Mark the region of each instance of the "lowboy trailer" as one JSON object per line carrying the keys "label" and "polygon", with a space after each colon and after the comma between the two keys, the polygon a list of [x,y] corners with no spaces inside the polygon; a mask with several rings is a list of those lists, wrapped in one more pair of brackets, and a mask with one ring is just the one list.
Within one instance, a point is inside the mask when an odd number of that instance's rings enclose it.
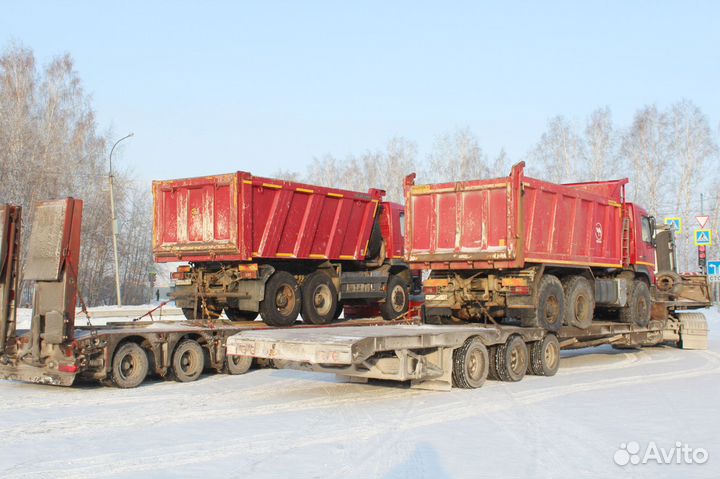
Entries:
{"label": "lowboy trailer", "polygon": [[[171,321],[141,321],[119,322],[98,326],[76,326],[77,276],[80,257],[80,233],[82,214],[82,200],[68,199],[41,202],[36,206],[23,277],[35,281],[35,286],[31,327],[28,331],[17,329],[15,296],[17,290],[21,228],[21,211],[18,206],[0,205],[0,378],[52,385],[71,386],[77,379],[94,380],[124,388],[138,387],[149,375],[172,378],[182,382],[195,381],[205,369],[234,374],[244,374],[252,366],[253,358],[226,356],[225,340],[240,331],[268,327],[262,323],[249,321],[237,322],[218,319]],[[371,324],[384,321],[359,319],[351,324]]]}
{"label": "lowboy trailer", "polygon": [[671,343],[683,349],[707,349],[707,321],[701,313],[679,311],[662,320],[652,320],[645,326],[609,321],[594,321],[589,328],[563,327],[557,332],[505,324],[472,324],[443,326],[423,324],[388,325],[251,330],[243,331],[227,339],[226,348],[230,357],[252,357],[273,360],[275,366],[308,371],[332,373],[349,382],[365,382],[369,379],[409,381],[413,388],[440,390],[448,390],[452,387],[479,388],[488,378],[506,381],[519,381],[527,374],[553,376],[560,366],[560,351],[609,344],[616,348],[633,348]]}

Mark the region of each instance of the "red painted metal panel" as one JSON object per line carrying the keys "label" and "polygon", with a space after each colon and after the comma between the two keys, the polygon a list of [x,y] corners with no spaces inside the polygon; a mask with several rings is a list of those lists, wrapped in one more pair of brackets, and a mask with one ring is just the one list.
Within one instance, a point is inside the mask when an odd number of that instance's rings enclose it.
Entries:
{"label": "red painted metal panel", "polygon": [[253,258],[363,260],[378,207],[384,193],[380,189],[363,193],[253,176],[245,171],[234,174],[154,182],[155,214],[154,252],[157,261],[247,261]]}
{"label": "red painted metal panel", "polygon": [[553,184],[524,176],[524,163],[515,166],[509,177],[432,185],[414,185],[413,177],[407,177],[405,190],[406,196],[407,231],[405,244],[406,260],[418,267],[445,268],[449,269],[520,268],[530,263],[574,264],[596,266],[620,266],[622,262],[621,237],[625,180],[566,185]]}

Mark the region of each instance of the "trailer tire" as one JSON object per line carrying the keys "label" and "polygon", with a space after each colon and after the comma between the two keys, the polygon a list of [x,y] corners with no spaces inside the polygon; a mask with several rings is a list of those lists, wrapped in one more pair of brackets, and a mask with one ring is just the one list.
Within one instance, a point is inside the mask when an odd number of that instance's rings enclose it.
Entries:
{"label": "trailer tire", "polygon": [[634,324],[641,327],[647,326],[650,320],[651,314],[651,308],[652,300],[648,286],[644,281],[635,279],[632,284],[632,288],[629,294],[627,305],[620,309],[620,321],[624,323]]}
{"label": "trailer tire", "polygon": [[146,352],[137,344],[133,342],[126,342],[117,349],[113,357],[112,366],[112,380],[115,385],[120,388],[134,388],[140,385],[144,381],[147,376],[149,368],[149,361]]}
{"label": "trailer tire", "polygon": [[553,334],[546,334],[542,340],[530,344],[528,348],[529,352],[528,373],[540,376],[554,376],[559,368],[560,358],[560,345],[557,337]]}
{"label": "trailer tire", "polygon": [[408,312],[409,302],[409,285],[398,275],[391,274],[388,278],[386,289],[385,301],[379,304],[381,315],[385,320],[392,320],[397,318]]}
{"label": "trailer tire", "polygon": [[515,382],[519,381],[525,376],[527,369],[529,360],[528,355],[528,349],[522,337],[514,335],[509,337],[507,342],[496,347],[494,354],[494,373],[499,380],[509,382]]}
{"label": "trailer tire", "polygon": [[176,347],[172,359],[173,378],[179,382],[191,382],[197,380],[203,371],[205,362],[205,357],[203,349],[197,341],[190,339],[184,339]]}
{"label": "trailer tire", "polygon": [[558,278],[554,275],[546,274],[540,279],[537,291],[535,295],[535,308],[519,312],[522,327],[539,327],[549,331],[555,332],[562,328],[564,312],[564,293],[562,284]]}
{"label": "trailer tire", "polygon": [[241,310],[237,308],[233,308],[225,307],[225,313],[229,320],[234,321],[254,321],[257,317],[259,313],[258,312]]}
{"label": "trailer tire", "polygon": [[304,321],[306,320],[313,324],[327,324],[332,322],[338,309],[338,293],[330,276],[322,271],[316,271],[306,278],[302,288],[302,316]]}
{"label": "trailer tire", "polygon": [[276,271],[270,278],[265,287],[265,293],[264,298],[260,305],[260,313],[264,322],[271,326],[290,326],[295,322],[300,312],[301,306],[301,292],[296,279],[290,273],[283,271]]}
{"label": "trailer tire", "polygon": [[253,356],[241,356],[227,355],[226,364],[226,370],[228,374],[232,375],[236,375],[245,374],[251,367],[253,363]]}
{"label": "trailer tire", "polygon": [[564,302],[565,309],[564,316],[564,320],[567,325],[583,329],[588,329],[592,324],[595,305],[594,291],[589,281],[584,276],[571,276],[562,282],[564,293]]}
{"label": "trailer tire", "polygon": [[454,386],[460,388],[469,389],[478,388],[482,386],[487,378],[489,369],[489,361],[488,350],[478,337],[472,337],[467,339],[463,345],[453,351],[453,360],[452,381]]}

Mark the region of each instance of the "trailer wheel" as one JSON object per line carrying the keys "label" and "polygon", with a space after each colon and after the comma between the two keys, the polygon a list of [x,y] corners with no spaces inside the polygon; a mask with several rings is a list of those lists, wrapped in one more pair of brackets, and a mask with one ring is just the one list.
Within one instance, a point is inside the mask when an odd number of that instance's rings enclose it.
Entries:
{"label": "trailer wheel", "polygon": [[624,323],[629,323],[644,327],[648,325],[651,315],[651,307],[652,301],[649,289],[646,283],[640,280],[634,280],[632,284],[632,289],[629,294],[627,305],[620,309],[620,321]]}
{"label": "trailer wheel", "polygon": [[492,370],[494,376],[501,381],[516,382],[521,380],[525,375],[528,365],[528,350],[526,345],[521,336],[513,335],[505,343],[496,347],[493,355],[494,362]]}
{"label": "trailer wheel", "polygon": [[564,301],[565,305],[564,318],[566,324],[582,329],[586,329],[591,326],[595,307],[594,291],[589,281],[584,276],[571,276],[562,282],[564,290]]}
{"label": "trailer wheel", "polygon": [[562,285],[560,281],[556,276],[547,274],[542,277],[539,283],[535,298],[535,308],[530,310],[523,311],[519,313],[521,321],[522,327],[539,327],[549,331],[556,332],[562,327],[565,306],[564,303],[564,294]]}
{"label": "trailer wheel", "polygon": [[401,277],[391,274],[388,279],[386,291],[385,301],[379,305],[382,317],[386,320],[390,320],[398,318],[408,311],[409,301],[409,286]]}
{"label": "trailer wheel", "polygon": [[260,313],[265,323],[272,326],[289,326],[293,324],[298,317],[301,307],[301,294],[299,286],[296,279],[289,273],[284,271],[278,271],[274,273],[266,284],[264,298],[260,305]]}
{"label": "trailer wheel", "polygon": [[541,341],[537,341],[529,345],[529,354],[528,373],[541,376],[554,376],[559,368],[560,358],[560,345],[557,337],[553,334],[547,334]]}
{"label": "trailer wheel", "polygon": [[324,272],[320,271],[316,271],[307,277],[303,285],[302,292],[302,314],[303,320],[307,320],[311,323],[316,324],[327,324],[333,321],[338,308],[338,294],[330,276]]}
{"label": "trailer wheel", "polygon": [[127,342],[118,348],[113,357],[112,366],[112,380],[115,385],[121,388],[134,388],[140,385],[148,375],[149,363],[146,352],[137,344],[132,342]]}
{"label": "trailer wheel", "polygon": [[253,361],[253,356],[243,356],[227,355],[226,366],[227,373],[231,375],[236,375],[245,374],[249,370],[252,365]]}
{"label": "trailer wheel", "polygon": [[232,308],[226,307],[225,312],[229,320],[234,321],[253,321],[258,317],[258,312],[241,310],[237,308]]}
{"label": "trailer wheel", "polygon": [[172,360],[172,366],[175,379],[180,382],[191,382],[196,380],[204,370],[205,359],[203,349],[197,341],[189,339],[185,339],[180,342],[175,349]]}
{"label": "trailer wheel", "polygon": [[468,389],[481,387],[484,383],[488,376],[489,364],[488,350],[478,337],[472,337],[467,339],[463,345],[453,351],[453,363],[452,380],[455,387]]}

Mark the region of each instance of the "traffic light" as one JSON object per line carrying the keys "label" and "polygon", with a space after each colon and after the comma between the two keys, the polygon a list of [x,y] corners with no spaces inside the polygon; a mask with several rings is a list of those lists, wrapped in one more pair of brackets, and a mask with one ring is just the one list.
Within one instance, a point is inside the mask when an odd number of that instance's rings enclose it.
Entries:
{"label": "traffic light", "polygon": [[701,272],[705,273],[706,269],[707,262],[706,251],[706,246],[698,246],[698,264],[701,269]]}

